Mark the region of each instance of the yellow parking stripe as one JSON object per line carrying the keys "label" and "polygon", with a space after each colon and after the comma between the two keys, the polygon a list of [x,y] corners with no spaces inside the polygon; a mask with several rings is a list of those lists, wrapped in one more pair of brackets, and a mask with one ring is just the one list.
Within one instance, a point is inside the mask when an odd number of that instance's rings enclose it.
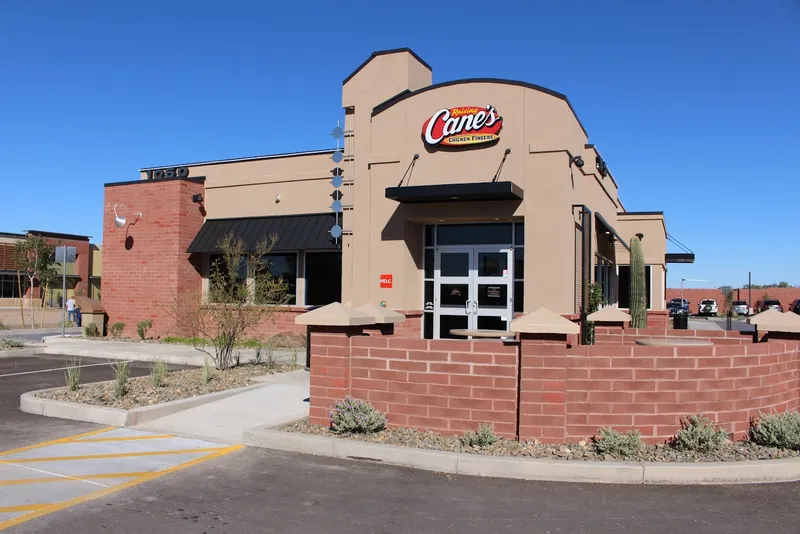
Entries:
{"label": "yellow parking stripe", "polygon": [[149,456],[187,454],[209,452],[214,452],[222,450],[222,447],[204,448],[156,451],[138,452],[109,454],[72,456],[51,457],[35,458],[11,459],[0,460],[0,463],[19,464],[28,463],[51,462],[64,461],[105,459]]}
{"label": "yellow parking stripe", "polygon": [[70,442],[80,438],[87,437],[107,432],[115,429],[115,427],[108,427],[80,434],[57,439],[43,442],[36,444],[15,449],[8,450],[0,453],[0,457],[27,451],[51,445],[60,444]]}
{"label": "yellow parking stripe", "polygon": [[74,498],[73,499],[41,508],[24,515],[1,522],[0,523],[0,530],[15,526],[41,516],[58,511],[62,510],[74,505],[86,502],[93,499],[111,494],[116,492],[154,479],[227,454],[242,449],[243,445],[236,445],[220,449],[215,452],[199,458],[159,471],[153,472],[139,478]]}
{"label": "yellow parking stripe", "polygon": [[100,438],[88,439],[72,440],[76,443],[91,443],[110,442],[133,441],[141,440],[162,439],[174,438],[174,435],[155,435],[148,435],[124,437]]}
{"label": "yellow parking stripe", "polygon": [[149,470],[144,472],[110,473],[76,476],[49,477],[8,480],[0,480],[0,486],[33,484],[57,482],[90,480],[97,479],[130,478],[144,476],[150,474]]}
{"label": "yellow parking stripe", "polygon": [[22,512],[35,511],[50,506],[46,504],[33,504],[31,505],[26,505],[7,507],[0,507],[0,513],[9,513]]}

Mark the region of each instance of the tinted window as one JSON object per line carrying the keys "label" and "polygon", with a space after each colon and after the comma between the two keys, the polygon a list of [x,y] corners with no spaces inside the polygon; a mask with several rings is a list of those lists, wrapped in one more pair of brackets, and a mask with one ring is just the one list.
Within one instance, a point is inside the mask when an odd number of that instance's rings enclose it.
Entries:
{"label": "tinted window", "polygon": [[305,257],[306,293],[306,305],[324,305],[334,302],[341,301],[342,279],[342,256],[341,252],[326,253],[317,252],[313,253],[306,253]]}

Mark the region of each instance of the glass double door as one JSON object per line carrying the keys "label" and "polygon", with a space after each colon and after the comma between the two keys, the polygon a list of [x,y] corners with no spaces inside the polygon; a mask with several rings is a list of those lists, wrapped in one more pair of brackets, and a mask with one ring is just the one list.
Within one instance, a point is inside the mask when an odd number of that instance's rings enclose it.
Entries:
{"label": "glass double door", "polygon": [[450,331],[456,329],[476,329],[507,330],[513,317],[513,251],[511,247],[493,246],[478,246],[470,247],[459,246],[455,247],[437,247],[435,259],[434,292],[434,338],[462,338],[464,337],[451,335]]}

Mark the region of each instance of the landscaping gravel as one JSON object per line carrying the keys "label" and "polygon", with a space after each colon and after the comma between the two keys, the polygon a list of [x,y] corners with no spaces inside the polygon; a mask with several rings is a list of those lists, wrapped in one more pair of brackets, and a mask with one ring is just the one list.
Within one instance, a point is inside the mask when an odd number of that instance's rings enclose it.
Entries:
{"label": "landscaping gravel", "polygon": [[764,447],[748,442],[730,442],[718,451],[707,453],[699,453],[678,451],[664,444],[648,446],[639,455],[624,457],[597,454],[591,441],[562,445],[544,444],[534,441],[519,442],[512,440],[499,439],[493,445],[484,447],[463,447],[458,436],[444,436],[433,432],[404,428],[390,428],[371,435],[360,434],[340,436],[329,431],[328,426],[310,425],[307,418],[293,423],[282,426],[280,430],[284,431],[395,445],[425,449],[488,455],[493,456],[517,456],[556,460],[591,461],[672,462],[708,462],[762,460],[800,457],[800,451]]}
{"label": "landscaping gravel", "polygon": [[296,365],[282,363],[276,364],[271,368],[266,364],[243,364],[237,367],[223,371],[214,370],[208,384],[203,384],[202,369],[192,369],[169,372],[161,386],[156,391],[149,376],[133,378],[128,381],[128,393],[119,399],[114,392],[114,384],[110,382],[81,385],[77,391],[69,391],[66,387],[38,394],[37,397],[42,398],[126,409],[152,405],[246,386],[254,383],[250,380],[256,377],[299,369]]}

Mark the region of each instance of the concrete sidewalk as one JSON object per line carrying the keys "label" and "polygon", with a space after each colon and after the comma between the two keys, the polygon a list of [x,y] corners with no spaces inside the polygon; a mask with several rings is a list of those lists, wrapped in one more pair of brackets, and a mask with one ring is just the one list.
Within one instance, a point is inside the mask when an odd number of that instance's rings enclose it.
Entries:
{"label": "concrete sidewalk", "polygon": [[134,428],[232,444],[242,444],[244,432],[259,426],[272,427],[307,417],[309,413],[309,374],[303,370],[270,375],[261,379],[266,385],[249,391],[150,421]]}
{"label": "concrete sidewalk", "polygon": [[[62,335],[62,328],[57,328],[16,329],[6,330],[0,330],[0,337],[4,337],[13,338],[24,342],[33,343],[40,343],[44,337]],[[81,335],[82,329],[79,327],[64,328],[66,335]]]}
{"label": "concrete sidewalk", "polygon": [[[151,342],[135,342],[96,340],[77,338],[48,337],[42,350],[44,354],[132,360],[137,361],[152,361],[161,360],[168,364],[198,366],[202,366],[207,358],[206,354],[188,345],[167,344]],[[305,348],[294,350],[273,350],[273,358],[280,362],[289,362],[294,361],[301,365],[305,364]],[[241,362],[255,361],[256,356],[256,349],[240,349]],[[261,359],[265,361],[268,357],[267,350],[261,349]]]}

